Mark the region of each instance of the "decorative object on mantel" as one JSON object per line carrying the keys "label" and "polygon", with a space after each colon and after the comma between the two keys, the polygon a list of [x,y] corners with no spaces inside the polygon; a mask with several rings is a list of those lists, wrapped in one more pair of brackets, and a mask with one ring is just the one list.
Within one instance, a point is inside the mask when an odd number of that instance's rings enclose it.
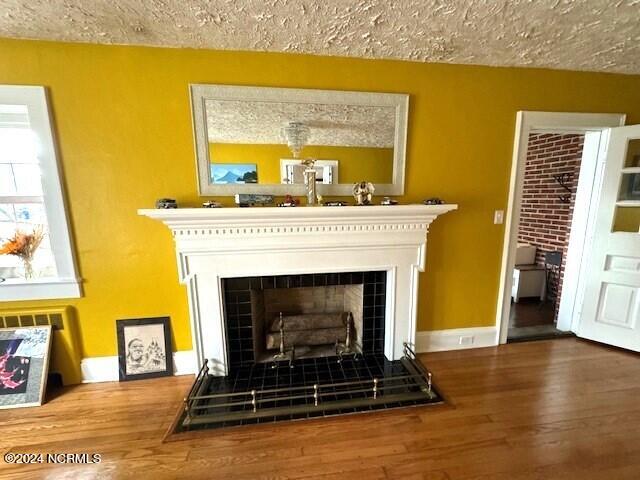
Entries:
{"label": "decorative object on mantel", "polygon": [[370,205],[372,201],[372,197],[375,190],[375,186],[370,182],[363,181],[354,184],[353,189],[353,195],[356,201],[356,204],[361,206],[364,205]]}
{"label": "decorative object on mantel", "polygon": [[17,256],[22,261],[24,270],[24,278],[28,280],[34,277],[33,264],[33,258],[45,235],[43,225],[36,225],[31,233],[27,233],[17,230],[12,238],[8,239],[0,248],[0,255],[10,255]]}
{"label": "decorative object on mantel", "polygon": [[384,197],[382,201],[381,200],[381,205],[390,206],[398,205],[398,201],[389,197]]}
{"label": "decorative object on mantel", "polygon": [[303,160],[301,163],[306,167],[304,171],[304,182],[307,189],[306,193],[307,195],[307,205],[315,205],[318,203],[316,183],[317,179],[317,172],[314,166],[315,164],[315,159],[308,158],[310,159]]}
{"label": "decorative object on mantel", "polygon": [[35,406],[40,406],[43,402],[48,370],[52,327],[48,326],[18,327],[0,329],[0,409]]}
{"label": "decorative object on mantel", "polygon": [[333,207],[343,207],[348,205],[348,203],[344,201],[328,201],[323,203],[324,206]]}
{"label": "decorative object on mantel", "polygon": [[423,204],[426,205],[441,205],[445,204],[445,201],[437,197],[433,197],[423,201]]}
{"label": "decorative object on mantel", "polygon": [[124,381],[169,376],[173,375],[173,362],[169,324],[169,317],[117,320],[117,331],[119,366],[119,375],[120,381]]}
{"label": "decorative object on mantel", "polygon": [[258,194],[235,194],[235,203],[240,207],[265,206],[270,205],[274,203],[274,195]]}
{"label": "decorative object on mantel", "polygon": [[573,173],[566,172],[559,174],[553,175],[555,182],[563,188],[568,194],[563,195],[559,195],[558,198],[561,203],[568,204],[570,203],[571,199],[572,190],[568,185],[571,181],[573,177]]}
{"label": "decorative object on mantel", "polygon": [[202,203],[202,207],[205,208],[222,208],[223,206],[220,202],[214,201],[207,201]]}
{"label": "decorative object on mantel", "polygon": [[165,209],[178,208],[178,205],[176,200],[175,199],[165,198],[161,198],[156,201],[156,208],[161,209]]}
{"label": "decorative object on mantel", "polygon": [[278,204],[279,207],[295,207],[299,205],[299,200],[295,198],[292,195],[288,194],[285,197],[284,201]]}

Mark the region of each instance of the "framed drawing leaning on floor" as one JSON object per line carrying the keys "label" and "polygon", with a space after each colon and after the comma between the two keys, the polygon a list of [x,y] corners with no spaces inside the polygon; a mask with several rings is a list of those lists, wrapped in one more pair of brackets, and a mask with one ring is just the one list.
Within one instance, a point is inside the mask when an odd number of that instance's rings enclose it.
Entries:
{"label": "framed drawing leaning on floor", "polygon": [[173,374],[173,363],[169,322],[169,317],[122,320],[117,320],[117,330],[119,365],[119,375],[120,381],[124,381],[169,376]]}

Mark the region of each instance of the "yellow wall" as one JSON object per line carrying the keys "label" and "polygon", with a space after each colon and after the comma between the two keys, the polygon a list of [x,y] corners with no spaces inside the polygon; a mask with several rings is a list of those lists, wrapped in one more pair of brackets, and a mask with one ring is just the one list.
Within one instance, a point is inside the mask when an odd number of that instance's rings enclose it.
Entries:
{"label": "yellow wall", "polygon": [[516,110],[627,112],[629,123],[640,123],[640,77],[575,72],[365,60],[282,54],[222,52],[201,50],[82,45],[26,41],[0,40],[0,83],[49,86],[81,275],[84,279],[85,297],[76,301],[30,302],[25,305],[71,303],[77,311],[85,357],[116,354],[115,319],[170,314],[176,349],[191,349],[185,288],[177,284],[177,271],[171,235],[164,225],[136,215],[138,207],[151,207],[158,197],[173,196],[184,206],[198,204],[188,89],[188,83],[213,83],[410,93],[407,184],[404,202],[415,202],[434,195],[459,204],[461,209],[437,219],[430,229],[426,272],[421,278],[418,328],[422,330],[493,325],[495,316],[503,227],[492,224],[493,210],[506,208]]}
{"label": "yellow wall", "polygon": [[[309,145],[303,148],[300,157],[322,160],[338,160],[339,174],[338,178],[340,183],[353,183],[365,180],[375,183],[392,183],[393,161],[393,148],[346,147]],[[257,165],[258,180],[259,184],[280,184],[280,159],[293,157],[287,145],[267,144],[233,144],[209,143],[210,159],[212,163],[249,163]]]}

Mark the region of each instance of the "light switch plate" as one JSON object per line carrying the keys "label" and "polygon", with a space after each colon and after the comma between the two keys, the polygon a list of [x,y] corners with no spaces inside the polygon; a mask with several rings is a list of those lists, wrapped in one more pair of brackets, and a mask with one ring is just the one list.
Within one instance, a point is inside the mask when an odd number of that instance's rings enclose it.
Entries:
{"label": "light switch plate", "polygon": [[494,213],[494,224],[498,225],[499,224],[503,224],[504,220],[504,211],[502,210],[496,210]]}

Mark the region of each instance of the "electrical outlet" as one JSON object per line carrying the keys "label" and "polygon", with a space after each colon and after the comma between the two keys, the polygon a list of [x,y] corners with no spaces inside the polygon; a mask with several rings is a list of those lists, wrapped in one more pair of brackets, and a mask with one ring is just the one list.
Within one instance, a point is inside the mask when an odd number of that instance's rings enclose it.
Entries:
{"label": "electrical outlet", "polygon": [[496,210],[494,213],[494,224],[498,225],[499,224],[503,224],[504,220],[504,211],[502,210]]}
{"label": "electrical outlet", "polygon": [[468,345],[472,345],[474,342],[474,336],[460,336],[459,339],[459,345],[468,346]]}

